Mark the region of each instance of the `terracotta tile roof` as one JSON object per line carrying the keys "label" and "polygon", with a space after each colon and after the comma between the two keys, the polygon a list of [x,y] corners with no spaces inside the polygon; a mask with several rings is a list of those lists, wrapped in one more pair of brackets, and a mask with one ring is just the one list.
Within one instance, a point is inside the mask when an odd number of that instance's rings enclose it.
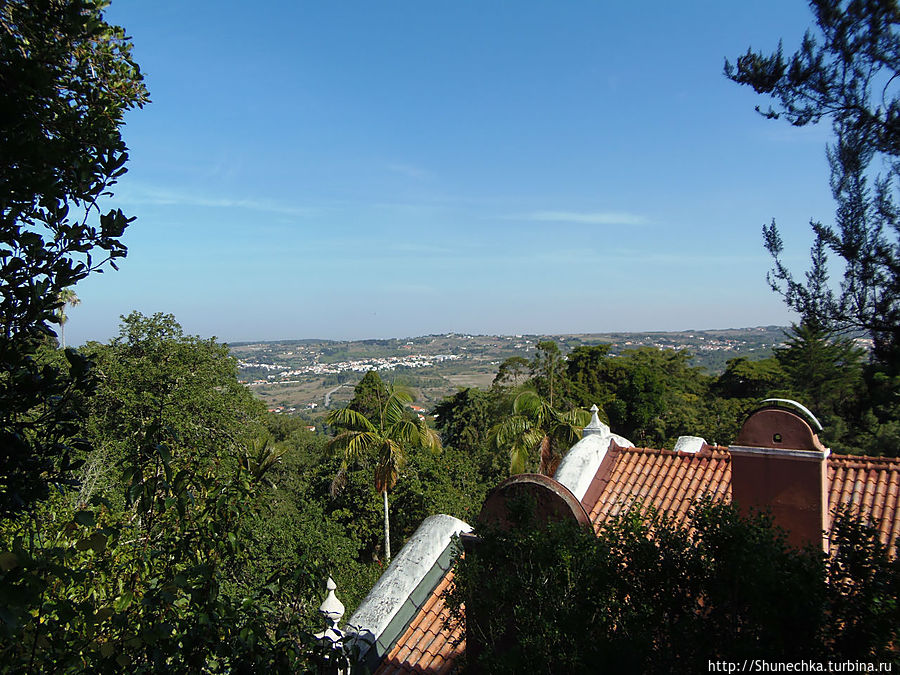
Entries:
{"label": "terracotta tile roof", "polygon": [[455,658],[465,652],[465,641],[459,626],[448,632],[444,627],[444,621],[450,615],[441,594],[448,588],[454,576],[451,569],[442,579],[404,633],[385,656],[375,673],[379,675],[406,673],[450,673]]}
{"label": "terracotta tile roof", "polygon": [[[707,447],[696,453],[679,452],[641,448],[623,448],[613,445],[606,458],[611,460],[609,469],[601,465],[594,482],[582,502],[596,528],[609,518],[617,516],[639,500],[645,508],[651,506],[670,515],[678,522],[683,521],[695,499],[706,495],[731,499],[731,462],[727,447]],[[600,475],[606,468],[606,476]]]}
{"label": "terracotta tile roof", "polygon": [[[607,456],[612,456],[611,470],[601,466],[594,483],[582,502],[596,528],[608,518],[616,516],[637,501],[666,513],[679,522],[683,522],[694,500],[707,495],[727,499],[731,499],[731,458],[728,449],[723,447],[707,447],[696,454],[644,448],[620,448],[614,445]],[[873,523],[878,530],[882,542],[890,546],[895,554],[900,533],[900,459],[831,454],[828,459],[828,510],[849,506]]]}
{"label": "terracotta tile roof", "polygon": [[[706,446],[700,452],[692,453],[642,448],[622,448],[613,444],[581,502],[596,527],[640,500],[646,506],[651,505],[683,523],[694,500],[706,495],[731,500],[731,456],[727,448]],[[857,508],[877,526],[882,541],[889,544],[896,556],[900,527],[900,459],[831,455],[828,459],[828,501],[830,510],[847,505]],[[451,633],[443,628],[448,611],[441,596],[452,580],[452,568],[443,578],[406,630],[382,661],[376,673],[445,673],[451,671],[454,659],[465,651],[465,642],[458,628]]]}
{"label": "terracotta tile roof", "polygon": [[900,531],[900,458],[880,458],[861,456],[831,455],[828,461],[828,500],[830,509],[848,506],[870,520],[878,530],[881,541],[891,547],[892,553],[896,556]]}

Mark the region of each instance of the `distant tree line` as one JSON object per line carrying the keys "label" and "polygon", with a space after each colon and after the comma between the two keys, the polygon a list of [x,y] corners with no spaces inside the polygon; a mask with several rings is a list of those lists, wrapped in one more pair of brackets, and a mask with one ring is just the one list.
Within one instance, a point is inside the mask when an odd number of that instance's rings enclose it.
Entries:
{"label": "distant tree line", "polygon": [[[489,446],[518,455],[513,462],[515,468],[536,470],[541,462],[539,446],[546,434],[534,438],[528,460],[522,463],[522,449],[503,437],[501,425],[518,416],[523,431],[534,431],[549,424],[560,431],[560,416],[570,415],[573,429],[584,421],[583,411],[595,404],[613,431],[642,446],[672,448],[679,435],[703,436],[709,443],[729,444],[736,436],[744,419],[765,397],[788,397],[807,405],[824,425],[823,441],[837,451],[854,454],[891,455],[900,451],[900,447],[885,442],[885,434],[872,432],[880,424],[871,417],[865,384],[866,353],[847,339],[841,339],[803,325],[795,326],[772,357],[754,360],[741,357],[728,361],[725,372],[715,377],[692,365],[689,351],[641,347],[613,355],[609,345],[579,346],[564,356],[554,341],[539,342],[533,358],[511,357],[501,364],[490,390],[466,389],[436,405],[436,423],[446,445],[484,452]],[[572,433],[554,439],[551,433],[552,453],[559,454],[575,441]],[[540,412],[536,401],[542,402],[545,411]]]}

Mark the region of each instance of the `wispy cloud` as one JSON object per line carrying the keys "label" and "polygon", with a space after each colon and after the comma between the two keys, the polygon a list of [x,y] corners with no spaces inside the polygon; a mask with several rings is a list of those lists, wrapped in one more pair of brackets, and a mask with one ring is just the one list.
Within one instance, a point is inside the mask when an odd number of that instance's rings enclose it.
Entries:
{"label": "wispy cloud", "polygon": [[315,207],[301,207],[269,200],[215,196],[151,186],[144,186],[135,188],[118,190],[116,199],[134,205],[178,206],[223,209],[240,209],[292,216],[308,216],[320,214],[322,209]]}
{"label": "wispy cloud", "polygon": [[590,212],[556,211],[549,210],[532,212],[518,217],[527,220],[545,222],[553,222],[598,225],[646,225],[651,222],[643,215],[625,212]]}

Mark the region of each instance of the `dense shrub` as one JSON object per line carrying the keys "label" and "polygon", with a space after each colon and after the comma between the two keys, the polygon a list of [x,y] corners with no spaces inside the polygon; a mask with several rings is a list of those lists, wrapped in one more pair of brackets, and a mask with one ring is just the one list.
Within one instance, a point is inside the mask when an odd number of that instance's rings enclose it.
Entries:
{"label": "dense shrub", "polygon": [[654,512],[643,516],[636,508],[603,526],[598,534],[567,522],[535,527],[527,504],[519,505],[516,525],[508,531],[480,527],[480,545],[457,564],[455,583],[447,597],[456,621],[466,622],[469,665],[491,672],[594,672],[599,668],[613,672],[705,672],[710,661],[754,659],[793,661],[812,658],[898,660],[900,568],[868,527],[843,513],[838,516],[832,533],[833,555],[827,558],[817,551],[792,549],[764,513],[743,519],[732,505],[704,501],[694,506],[690,530]]}

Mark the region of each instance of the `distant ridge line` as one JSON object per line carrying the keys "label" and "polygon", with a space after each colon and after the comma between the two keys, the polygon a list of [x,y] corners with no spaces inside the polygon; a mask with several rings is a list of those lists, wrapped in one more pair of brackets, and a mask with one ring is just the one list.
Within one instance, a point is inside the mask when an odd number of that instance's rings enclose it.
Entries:
{"label": "distant ridge line", "polygon": [[702,334],[717,334],[733,332],[790,330],[790,326],[774,324],[734,328],[692,329],[661,331],[618,331],[559,333],[480,333],[455,331],[399,337],[342,339],[328,338],[292,338],[257,340],[226,341],[227,345],[235,347],[263,344],[336,344],[359,343],[377,343],[414,340],[441,337],[491,337],[510,338],[517,337],[533,339],[574,338],[594,338],[651,335],[681,335],[689,333]]}

